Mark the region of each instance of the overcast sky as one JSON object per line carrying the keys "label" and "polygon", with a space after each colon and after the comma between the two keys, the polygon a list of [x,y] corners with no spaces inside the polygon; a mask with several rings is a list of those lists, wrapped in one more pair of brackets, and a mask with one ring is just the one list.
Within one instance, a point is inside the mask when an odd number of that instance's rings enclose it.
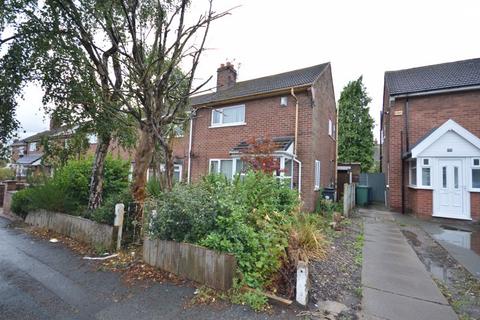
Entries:
{"label": "overcast sky", "polygon": [[[385,71],[459,60],[480,57],[480,0],[430,1],[424,0],[380,1],[282,0],[215,0],[218,10],[239,6],[228,16],[212,25],[207,45],[210,49],[202,58],[197,75],[201,80],[215,75],[219,64],[230,61],[239,67],[239,81],[283,72],[331,61],[336,98],[337,102],[343,86],[362,75],[369,94],[373,99],[369,109],[377,124],[382,103],[383,77]],[[41,110],[41,90],[30,85],[25,91],[25,98],[20,104],[17,114],[22,126],[22,137],[48,128],[48,121]],[[194,0],[196,13],[198,0]],[[378,128],[374,134],[378,137]]]}

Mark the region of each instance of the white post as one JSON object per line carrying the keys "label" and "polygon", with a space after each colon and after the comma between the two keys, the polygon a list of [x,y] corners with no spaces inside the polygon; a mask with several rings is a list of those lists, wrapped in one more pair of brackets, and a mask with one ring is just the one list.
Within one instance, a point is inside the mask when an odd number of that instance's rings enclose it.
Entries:
{"label": "white post", "polygon": [[117,251],[121,250],[122,233],[124,218],[124,204],[120,203],[119,203],[115,205],[115,215],[114,226],[118,226],[117,241]]}
{"label": "white post", "polygon": [[296,301],[300,304],[304,306],[306,306],[308,302],[308,292],[309,288],[308,287],[309,285],[308,280],[309,276],[308,271],[308,263],[303,261],[299,261],[297,267],[297,272],[296,295]]}
{"label": "white post", "polygon": [[349,185],[350,184],[346,183],[344,185],[344,190],[343,207],[343,211],[344,217],[346,217],[347,218],[349,214],[350,201],[349,196],[350,198],[350,190]]}

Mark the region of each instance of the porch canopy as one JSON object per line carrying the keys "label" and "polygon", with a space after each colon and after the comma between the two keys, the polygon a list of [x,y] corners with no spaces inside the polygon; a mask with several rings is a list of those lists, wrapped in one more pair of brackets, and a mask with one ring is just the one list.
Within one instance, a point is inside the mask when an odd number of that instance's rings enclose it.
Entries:
{"label": "porch canopy", "polygon": [[[262,142],[271,141],[275,150],[273,151],[276,153],[284,153],[289,155],[293,155],[293,151],[294,137],[290,137],[275,137],[271,139],[256,139],[257,144]],[[235,155],[242,154],[248,151],[252,146],[251,141],[242,141],[230,150],[230,155]]]}
{"label": "porch canopy", "polygon": [[37,154],[33,155],[26,155],[22,157],[19,158],[14,164],[26,166],[39,165],[40,163],[40,161],[38,161],[42,158],[42,154]]}

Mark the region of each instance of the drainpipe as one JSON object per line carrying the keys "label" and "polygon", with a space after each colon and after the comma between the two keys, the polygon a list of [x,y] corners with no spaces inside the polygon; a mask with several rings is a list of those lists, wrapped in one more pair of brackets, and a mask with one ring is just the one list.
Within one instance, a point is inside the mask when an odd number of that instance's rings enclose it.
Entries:
{"label": "drainpipe", "polygon": [[302,169],[302,163],[297,158],[297,148],[298,142],[297,144],[298,138],[298,120],[299,108],[298,99],[294,92],[294,88],[292,86],[291,91],[291,95],[295,100],[295,117],[294,148],[294,155],[293,160],[298,163],[299,167],[298,187],[299,195],[300,197],[301,195],[301,189]]}
{"label": "drainpipe", "polygon": [[294,151],[295,157],[297,154],[297,150],[298,132],[298,116],[299,110],[298,99],[295,94],[294,92],[294,88],[292,86],[291,90],[291,94],[292,96],[295,100],[295,134],[294,140],[295,142],[294,147]]}
{"label": "drainpipe", "polygon": [[405,196],[404,192],[405,180],[405,167],[404,162],[405,162],[402,156],[403,152],[403,139],[404,141],[403,135],[403,131],[401,131],[400,134],[401,134],[400,139],[401,144],[400,147],[401,172],[401,208],[402,214],[405,214]]}
{"label": "drainpipe", "polygon": [[409,118],[409,98],[407,97],[406,99],[404,109],[405,107],[405,140],[406,152],[408,152],[410,151],[409,144],[409,122],[408,124]]}
{"label": "drainpipe", "polygon": [[191,176],[191,156],[192,148],[193,130],[193,117],[191,116],[190,120],[189,139],[188,158],[187,178],[187,184],[190,184]]}

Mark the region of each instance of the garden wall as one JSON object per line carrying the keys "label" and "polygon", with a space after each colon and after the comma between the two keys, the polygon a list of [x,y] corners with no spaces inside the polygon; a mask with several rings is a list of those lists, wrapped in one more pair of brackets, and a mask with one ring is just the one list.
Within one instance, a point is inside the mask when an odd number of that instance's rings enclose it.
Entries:
{"label": "garden wall", "polygon": [[195,245],[170,241],[145,239],[143,247],[143,258],[145,262],[151,265],[180,276],[206,285],[213,288],[221,290],[227,290],[231,288],[233,284],[233,279],[236,268],[236,260],[233,255],[221,253]]}
{"label": "garden wall", "polygon": [[34,226],[45,228],[59,233],[80,241],[96,246],[101,246],[107,248],[111,248],[113,244],[114,227],[109,225],[101,224],[95,222],[81,217],[58,213],[50,212],[43,210],[29,213],[26,218],[25,222]]}

